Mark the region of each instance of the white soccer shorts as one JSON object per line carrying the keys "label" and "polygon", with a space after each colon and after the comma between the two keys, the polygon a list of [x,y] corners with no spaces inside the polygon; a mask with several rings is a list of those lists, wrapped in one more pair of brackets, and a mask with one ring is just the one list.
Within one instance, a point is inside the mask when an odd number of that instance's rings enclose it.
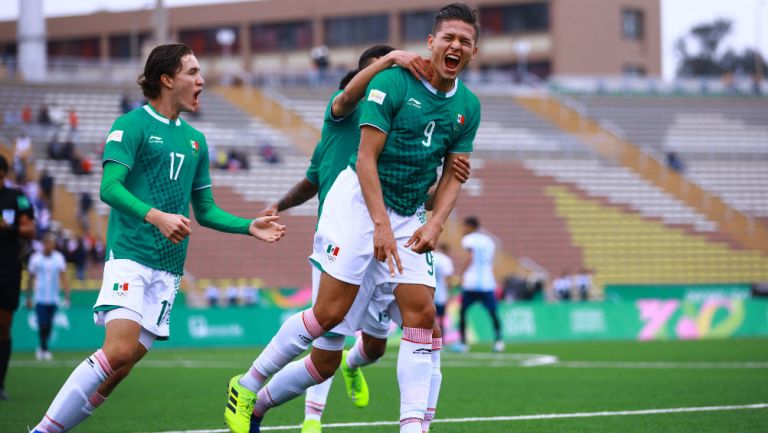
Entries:
{"label": "white soccer shorts", "polygon": [[104,312],[116,308],[126,308],[137,313],[141,316],[141,326],[160,339],[167,339],[169,335],[170,316],[174,299],[179,287],[181,276],[165,271],[154,269],[128,259],[112,259],[105,262],[103,281],[94,309],[94,320],[97,325],[104,326]]}
{"label": "white soccer shorts", "polygon": [[[374,287],[372,278],[366,277],[361,285],[355,300],[341,323],[329,332],[346,336],[354,336],[359,329],[369,335],[383,339],[387,338],[391,329],[393,320],[397,325],[401,324],[400,314],[392,291],[393,285],[385,283]],[[317,267],[312,265],[312,274],[313,304],[316,299],[321,272]]]}
{"label": "white soccer shorts", "polygon": [[374,227],[364,200],[357,175],[351,168],[346,168],[337,178],[327,195],[314,239],[313,252],[310,260],[336,279],[352,284],[361,285],[365,276],[370,276],[376,285],[386,283],[395,283],[422,284],[434,288],[436,283],[431,255],[415,253],[404,245],[414,232],[422,226],[426,220],[426,212],[422,206],[413,216],[400,216],[388,207],[387,211],[403,269],[402,275],[395,268],[395,277],[390,276],[388,263],[376,261],[373,255],[373,239]]}

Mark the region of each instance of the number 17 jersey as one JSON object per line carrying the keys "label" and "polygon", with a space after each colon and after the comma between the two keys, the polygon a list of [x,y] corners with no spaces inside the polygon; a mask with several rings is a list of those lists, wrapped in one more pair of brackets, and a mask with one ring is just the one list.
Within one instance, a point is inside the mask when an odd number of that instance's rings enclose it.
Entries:
{"label": "number 17 jersey", "polygon": [[[104,163],[111,161],[124,165],[130,169],[124,184],[127,190],[149,206],[164,212],[189,216],[189,207],[192,191],[211,186],[207,145],[203,134],[180,118],[172,121],[155,112],[149,104],[119,117],[114,123],[105,144],[103,158]],[[153,225],[111,208],[108,225],[106,259],[130,259],[146,266],[180,275],[185,261],[188,238],[177,244],[172,243]]]}

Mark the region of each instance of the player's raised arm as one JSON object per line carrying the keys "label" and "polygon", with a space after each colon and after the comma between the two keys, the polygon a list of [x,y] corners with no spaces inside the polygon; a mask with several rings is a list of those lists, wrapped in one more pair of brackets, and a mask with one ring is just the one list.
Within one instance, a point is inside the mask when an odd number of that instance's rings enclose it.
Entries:
{"label": "player's raised arm", "polygon": [[422,77],[429,79],[432,73],[428,60],[423,58],[417,54],[405,51],[396,50],[390,52],[373,63],[358,72],[344,88],[343,92],[335,97],[332,107],[332,115],[336,118],[344,117],[354,110],[364,94],[368,85],[375,75],[384,70],[394,65],[398,65],[409,70],[414,77],[418,80]]}
{"label": "player's raised arm", "polygon": [[358,175],[362,193],[372,220],[374,224],[374,255],[377,260],[388,262],[391,276],[395,275],[394,270],[396,264],[398,271],[402,274],[403,270],[397,250],[396,244],[385,205],[377,167],[377,159],[383,148],[387,138],[386,134],[380,130],[371,126],[363,125],[361,129],[360,147],[356,164],[356,170]]}
{"label": "player's raised arm", "polygon": [[222,232],[240,234],[248,234],[260,240],[272,243],[280,240],[285,235],[285,226],[277,223],[279,216],[265,216],[251,220],[239,217],[222,210],[215,201],[210,187],[192,191],[192,205],[196,220],[203,226]]}

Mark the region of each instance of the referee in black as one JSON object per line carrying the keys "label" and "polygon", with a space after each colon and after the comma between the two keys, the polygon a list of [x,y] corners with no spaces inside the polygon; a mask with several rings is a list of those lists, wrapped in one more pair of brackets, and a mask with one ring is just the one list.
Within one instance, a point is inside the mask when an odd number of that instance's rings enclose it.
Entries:
{"label": "referee in black", "polygon": [[32,239],[35,234],[34,214],[31,204],[25,195],[18,189],[7,186],[5,182],[8,171],[8,160],[0,154],[0,400],[7,400],[8,396],[5,390],[5,379],[11,352],[11,328],[13,315],[19,304],[22,264],[20,256],[22,239]]}

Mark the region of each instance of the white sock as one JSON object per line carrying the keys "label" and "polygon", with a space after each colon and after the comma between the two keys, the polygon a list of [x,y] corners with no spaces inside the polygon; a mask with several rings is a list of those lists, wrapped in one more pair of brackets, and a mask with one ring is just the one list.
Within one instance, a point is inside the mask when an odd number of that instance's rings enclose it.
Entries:
{"label": "white sock", "polygon": [[315,420],[320,421],[322,416],[329,392],[333,381],[333,376],[323,382],[310,387],[306,390],[305,403],[305,420]]}
{"label": "white sock", "polygon": [[278,372],[297,356],[306,350],[312,341],[327,332],[320,327],[311,308],[307,309],[292,316],[284,322],[276,334],[267,346],[256,359],[248,372],[240,379],[239,383],[253,392],[258,392],[268,377]]}
{"label": "white sock", "polygon": [[428,432],[430,426],[435,414],[439,394],[442,380],[442,377],[440,365],[440,358],[442,346],[442,338],[433,338],[432,347],[432,372],[430,386],[427,409],[424,416],[424,420],[422,424],[422,432]]}
{"label": "white sock", "polygon": [[365,352],[363,346],[363,341],[362,337],[358,337],[353,347],[349,351],[346,358],[346,363],[348,367],[353,369],[369,365],[375,363],[378,359],[371,359]]}
{"label": "white sock", "polygon": [[400,390],[400,433],[421,433],[421,427],[427,407],[432,370],[432,329],[425,329],[404,327],[398,356],[397,369],[397,374]]}
{"label": "white sock", "polygon": [[84,361],[73,371],[54,399],[41,422],[32,430],[38,430],[50,433],[61,433],[74,427],[90,416],[94,409],[106,399],[97,393],[97,389],[113,372],[106,357],[101,349],[100,349]]}
{"label": "white sock", "polygon": [[271,408],[282,404],[304,393],[309,387],[321,383],[325,380],[319,373],[313,363],[309,355],[302,359],[290,363],[273,377],[268,385],[264,386],[258,393],[258,399],[253,410],[253,414],[258,417],[263,417],[265,412]]}

